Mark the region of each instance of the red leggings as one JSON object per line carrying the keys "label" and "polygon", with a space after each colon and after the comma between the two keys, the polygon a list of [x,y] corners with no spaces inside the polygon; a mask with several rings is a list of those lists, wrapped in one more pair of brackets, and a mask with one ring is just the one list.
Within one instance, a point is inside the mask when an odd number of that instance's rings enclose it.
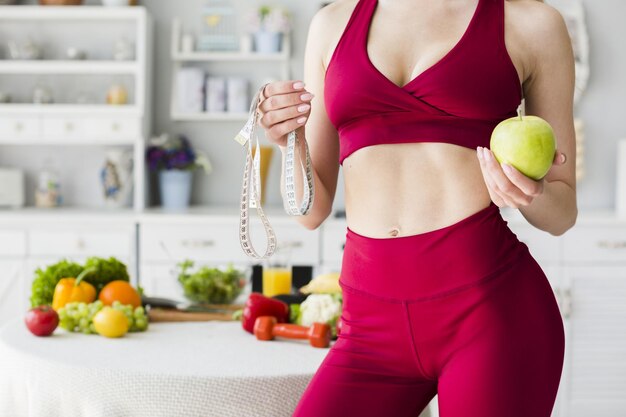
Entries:
{"label": "red leggings", "polygon": [[509,228],[496,205],[491,205],[449,226],[415,235],[392,238],[371,238],[357,234],[348,228],[340,281],[344,298],[342,331],[304,392],[293,415],[299,417],[417,417],[437,393],[440,417],[549,417],[553,407],[562,371],[564,348],[564,328],[556,300],[546,276],[526,247]]}

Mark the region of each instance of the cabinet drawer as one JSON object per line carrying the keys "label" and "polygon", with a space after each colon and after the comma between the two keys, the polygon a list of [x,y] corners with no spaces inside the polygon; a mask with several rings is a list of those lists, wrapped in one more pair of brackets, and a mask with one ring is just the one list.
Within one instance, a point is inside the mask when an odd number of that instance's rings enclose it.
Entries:
{"label": "cabinet drawer", "polygon": [[84,119],[69,117],[44,117],[42,125],[44,139],[71,139],[69,140],[78,139],[84,139]]}
{"label": "cabinet drawer", "polygon": [[[278,247],[287,246],[291,248],[291,259],[293,264],[308,265],[317,265],[320,261],[320,233],[316,230],[308,230],[297,224],[294,225],[292,219],[288,219],[286,223],[282,224],[278,223],[273,225],[276,236]],[[264,231],[260,225],[252,229],[252,233],[264,240]],[[263,250],[265,243],[259,245],[259,251]],[[239,251],[243,254],[240,247]]]}
{"label": "cabinet drawer", "polygon": [[[189,259],[207,262],[223,262],[246,263],[253,260],[246,256],[241,247],[238,235],[238,218],[216,224],[178,225],[146,224],[141,226],[140,250],[143,261],[160,261]],[[302,230],[289,224],[278,224],[273,226],[278,244],[291,246],[291,259],[294,264],[317,264],[319,260],[319,243],[318,232]],[[257,251],[262,252],[266,246],[264,231],[261,225],[252,225],[251,234],[252,243]]]}
{"label": "cabinet drawer", "polygon": [[561,239],[546,232],[526,224],[522,225],[510,225],[510,229],[517,235],[518,239],[527,245],[534,258],[541,263],[549,264],[552,263],[558,263],[561,255]]}
{"label": "cabinet drawer", "polygon": [[128,257],[132,256],[132,234],[127,231],[90,231],[86,232],[68,231],[33,231],[30,233],[29,246],[29,254],[37,256],[98,256],[107,257],[111,256],[122,257]]}
{"label": "cabinet drawer", "polygon": [[626,226],[596,226],[590,227],[580,226],[576,226],[563,235],[564,249],[564,258],[566,262],[578,263],[591,262],[621,262],[626,263]]}
{"label": "cabinet drawer", "polygon": [[39,138],[41,126],[40,119],[36,116],[18,116],[14,117],[0,117],[0,139],[14,140],[25,139],[35,139]]}
{"label": "cabinet drawer", "polygon": [[233,218],[233,222],[223,222],[218,225],[209,224],[191,225],[174,225],[150,224],[142,225],[140,233],[140,249],[141,259],[145,261],[178,261],[188,258],[194,260],[212,262],[230,262],[239,259],[241,250],[237,237],[237,223]]}
{"label": "cabinet drawer", "polygon": [[136,138],[141,136],[141,131],[140,120],[136,118],[96,118],[86,120],[84,128],[87,137],[95,139],[129,139]]}
{"label": "cabinet drawer", "polygon": [[25,231],[15,230],[0,230],[0,257],[18,257],[26,254],[26,235]]}

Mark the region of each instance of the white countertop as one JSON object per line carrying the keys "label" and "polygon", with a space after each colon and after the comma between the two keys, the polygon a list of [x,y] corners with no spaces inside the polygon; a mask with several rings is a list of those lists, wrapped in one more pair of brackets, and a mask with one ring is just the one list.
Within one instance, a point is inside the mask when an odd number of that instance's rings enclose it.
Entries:
{"label": "white countertop", "polygon": [[[218,223],[226,221],[236,221],[239,217],[238,204],[233,205],[193,206],[186,210],[169,212],[159,208],[148,208],[141,211],[135,211],[131,209],[111,209],[66,207],[47,209],[30,207],[23,209],[0,209],[0,225],[22,223],[78,222],[92,222],[160,223]],[[619,214],[610,209],[587,209],[579,211],[577,224],[604,225],[626,224],[626,214]],[[268,206],[263,208],[272,223],[282,224],[286,223],[297,225],[296,220],[287,215],[282,206]],[[508,208],[502,208],[501,212],[504,218],[512,223],[522,223],[526,222],[519,210]],[[345,218],[335,218],[332,214],[323,224],[345,223]],[[253,219],[257,217],[256,211],[251,208],[251,215]]]}

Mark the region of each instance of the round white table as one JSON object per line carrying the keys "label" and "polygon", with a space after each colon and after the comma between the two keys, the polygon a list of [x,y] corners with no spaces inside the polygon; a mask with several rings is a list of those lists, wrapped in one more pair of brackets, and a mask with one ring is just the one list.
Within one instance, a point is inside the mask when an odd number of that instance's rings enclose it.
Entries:
{"label": "round white table", "polygon": [[13,417],[79,417],[165,416],[268,417],[291,416],[305,388],[329,350],[309,346],[307,341],[278,340],[263,342],[243,330],[239,322],[152,323],[146,333],[130,333],[119,339],[109,339],[95,335],[85,335],[57,329],[52,337],[37,337],[30,334],[21,319],[8,322],[0,331],[0,416]]}

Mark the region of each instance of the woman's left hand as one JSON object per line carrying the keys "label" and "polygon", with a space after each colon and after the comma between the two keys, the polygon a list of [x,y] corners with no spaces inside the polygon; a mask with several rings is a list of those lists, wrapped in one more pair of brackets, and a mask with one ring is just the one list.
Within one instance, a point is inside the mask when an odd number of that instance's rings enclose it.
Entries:
{"label": "woman's left hand", "polygon": [[[526,176],[509,164],[499,164],[490,149],[482,147],[477,147],[477,153],[483,177],[489,192],[491,199],[497,206],[502,207],[506,206],[514,208],[518,208],[521,206],[528,206],[535,198],[543,193],[545,177],[539,180],[534,180]],[[552,167],[565,163],[566,158],[565,154],[557,150],[554,157]]]}

